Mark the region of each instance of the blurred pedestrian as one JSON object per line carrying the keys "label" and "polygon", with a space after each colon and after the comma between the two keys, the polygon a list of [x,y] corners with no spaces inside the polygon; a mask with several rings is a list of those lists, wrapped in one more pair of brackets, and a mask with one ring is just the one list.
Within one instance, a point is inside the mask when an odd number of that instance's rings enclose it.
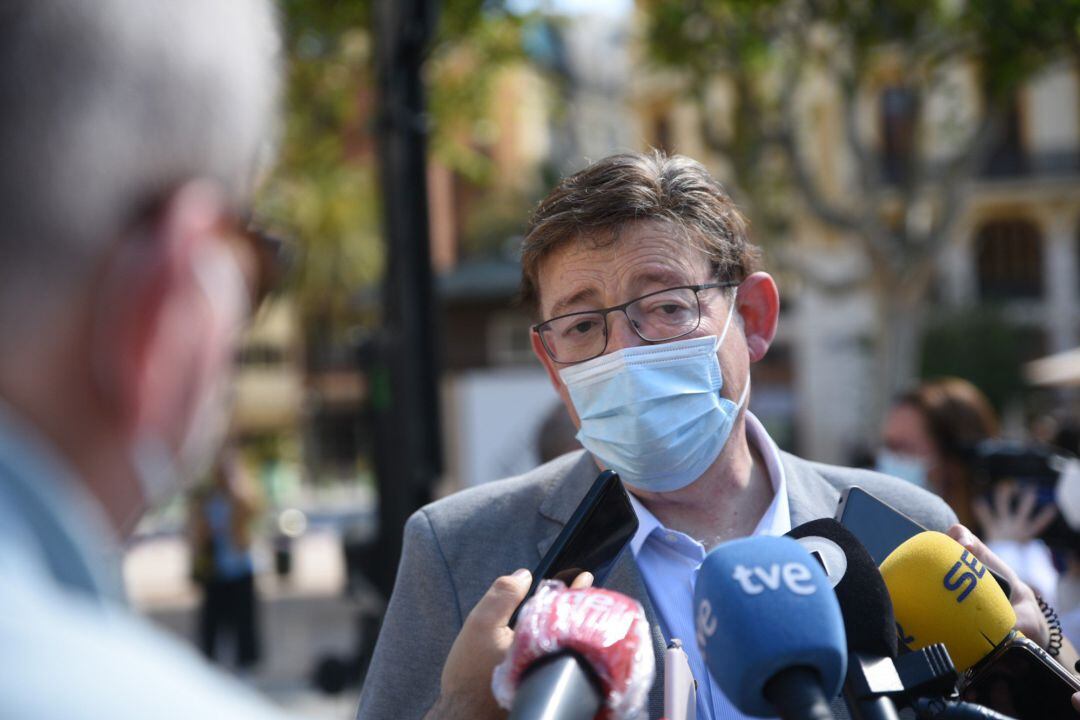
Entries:
{"label": "blurred pedestrian", "polygon": [[278,83],[276,17],[267,0],[7,0],[0,8],[0,360],[0,711],[0,717],[75,720],[82,718],[271,718],[279,713],[246,688],[213,671],[195,652],[126,609],[119,570],[120,544],[146,510],[171,497],[213,454],[227,420],[229,379],[237,338],[263,287],[265,251],[244,220],[273,130]]}
{"label": "blurred pedestrian", "polygon": [[224,452],[213,470],[210,482],[193,493],[189,521],[194,580],[203,589],[198,620],[200,648],[209,659],[221,661],[221,642],[235,650],[232,665],[241,670],[250,670],[259,661],[261,645],[254,558],[252,552],[252,537],[262,505],[258,487],[244,467],[236,451],[230,448]]}
{"label": "blurred pedestrian", "polygon": [[974,450],[981,441],[999,437],[999,423],[991,403],[977,387],[962,378],[948,377],[926,381],[896,398],[885,419],[876,469],[881,472],[899,477],[940,495],[955,511],[961,523],[976,530],[990,548],[1042,596],[1053,603],[1057,576],[1049,550],[1037,537],[1053,520],[1053,508],[1036,509],[1036,493],[1007,482],[996,483],[989,497],[978,496],[974,480]]}

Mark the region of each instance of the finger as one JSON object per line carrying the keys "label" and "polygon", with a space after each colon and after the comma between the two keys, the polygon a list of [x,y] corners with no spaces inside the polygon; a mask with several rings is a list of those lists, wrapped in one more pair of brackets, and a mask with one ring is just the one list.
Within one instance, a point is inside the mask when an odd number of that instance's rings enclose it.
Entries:
{"label": "finger", "polygon": [[577,575],[572,584],[570,589],[583,589],[592,587],[594,580],[593,574],[587,571],[583,571]]}
{"label": "finger", "polygon": [[980,562],[1003,576],[1013,588],[1019,588],[1021,581],[1015,572],[1006,564],[963,524],[955,524],[948,529],[947,534],[959,543],[980,561]]}
{"label": "finger", "polygon": [[1040,535],[1047,529],[1057,516],[1057,507],[1052,504],[1048,504],[1039,511],[1031,521],[1031,536],[1036,537]]}
{"label": "finger", "polygon": [[988,501],[983,497],[977,497],[972,504],[972,510],[980,526],[985,530],[990,528],[994,528],[997,524],[997,519],[994,514]]}
{"label": "finger", "polygon": [[1031,517],[1032,512],[1034,509],[1037,501],[1037,497],[1033,488],[1028,487],[1023,489],[1019,492],[1019,502],[1015,514],[1019,518],[1026,520]]}
{"label": "finger", "polygon": [[1009,482],[1000,482],[995,486],[993,495],[994,503],[994,510],[998,517],[1007,517],[1010,513],[1009,506],[1012,493],[1012,484]]}
{"label": "finger", "polygon": [[1080,692],[1076,692],[1071,698],[1073,707],[1080,714]]}
{"label": "finger", "polygon": [[466,623],[481,623],[486,626],[495,627],[506,626],[515,609],[525,597],[531,584],[532,576],[528,570],[520,569],[513,574],[497,578],[485,594],[470,613]]}

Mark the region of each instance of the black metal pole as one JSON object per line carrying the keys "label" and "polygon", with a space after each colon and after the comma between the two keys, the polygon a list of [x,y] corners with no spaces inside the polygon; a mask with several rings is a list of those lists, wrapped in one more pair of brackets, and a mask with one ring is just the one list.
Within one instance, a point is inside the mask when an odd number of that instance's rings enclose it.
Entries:
{"label": "black metal pole", "polygon": [[388,597],[392,588],[401,551],[403,524],[409,515],[431,499],[431,488],[441,469],[437,381],[436,334],[437,309],[435,305],[430,256],[426,178],[426,139],[428,128],[420,70],[436,21],[436,0],[378,0],[374,4],[378,106],[376,130],[387,255],[383,292],[383,324],[373,380],[376,384],[373,411],[376,422],[375,465],[379,495],[379,539],[377,568],[372,582]]}

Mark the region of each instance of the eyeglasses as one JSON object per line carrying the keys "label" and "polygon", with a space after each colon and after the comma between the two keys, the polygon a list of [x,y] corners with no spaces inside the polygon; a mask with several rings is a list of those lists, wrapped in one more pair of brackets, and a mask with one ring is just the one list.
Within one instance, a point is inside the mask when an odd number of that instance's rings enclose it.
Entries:
{"label": "eyeglasses", "polygon": [[[277,236],[267,233],[253,221],[250,213],[240,214],[227,214],[222,217],[216,232],[235,247],[244,267],[249,306],[253,310],[257,309],[264,299],[281,285],[292,265],[293,255],[291,243]],[[138,226],[155,220],[161,212],[170,193],[162,193],[141,205],[133,215],[132,226]]]}
{"label": "eyeglasses", "polygon": [[734,287],[737,282],[725,282],[682,286],[657,291],[608,308],[571,313],[555,317],[533,326],[550,358],[557,363],[566,364],[580,363],[598,357],[605,352],[609,336],[607,315],[613,312],[622,312],[637,335],[647,342],[662,342],[676,339],[692,332],[698,328],[701,316],[700,291],[711,289]]}
{"label": "eyeglasses", "polygon": [[283,279],[292,263],[290,244],[278,236],[269,234],[247,217],[238,221],[234,220],[223,229],[226,235],[238,243],[249,252],[254,265],[249,284],[251,307],[255,310],[267,296],[281,286]]}

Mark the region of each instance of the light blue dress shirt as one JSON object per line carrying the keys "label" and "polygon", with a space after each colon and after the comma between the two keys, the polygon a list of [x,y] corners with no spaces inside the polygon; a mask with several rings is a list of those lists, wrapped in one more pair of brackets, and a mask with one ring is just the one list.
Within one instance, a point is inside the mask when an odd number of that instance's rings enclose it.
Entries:
{"label": "light blue dress shirt", "polygon": [[234,720],[266,720],[283,717],[246,688],[211,669],[192,649],[153,627],[123,606],[119,569],[119,546],[95,500],[36,432],[0,403],[0,719],[7,720],[121,720],[223,718]]}
{"label": "light blue dress shirt", "polygon": [[[639,521],[639,528],[631,542],[631,548],[668,642],[674,637],[681,640],[697,685],[697,719],[702,720],[741,720],[746,717],[733,706],[712,679],[696,645],[693,594],[698,571],[707,553],[703,544],[683,533],[667,528],[631,494],[631,500]],[[778,449],[761,424],[751,413],[746,412],[747,439],[763,457],[774,492],[773,500],[755,528],[753,535],[780,536],[792,530],[785,477]]]}

